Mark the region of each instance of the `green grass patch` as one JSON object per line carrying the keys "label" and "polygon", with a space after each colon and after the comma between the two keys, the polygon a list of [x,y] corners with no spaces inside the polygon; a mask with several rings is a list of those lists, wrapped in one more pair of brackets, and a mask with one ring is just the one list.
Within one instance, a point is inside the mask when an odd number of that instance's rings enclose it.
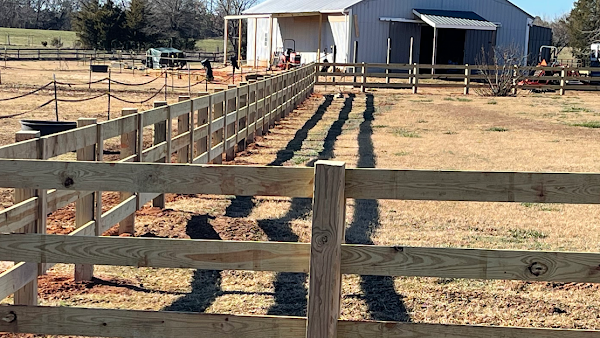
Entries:
{"label": "green grass patch", "polygon": [[443,99],[446,101],[455,101],[456,99],[452,97],[447,97]]}
{"label": "green grass patch", "polygon": [[428,121],[426,120],[421,120],[423,119],[419,120],[418,119],[417,123],[428,123]]}
{"label": "green grass patch", "polygon": [[402,151],[400,152],[398,152],[394,153],[394,155],[399,157],[406,156],[407,156],[411,154],[410,152]]}
{"label": "green grass patch", "polygon": [[501,127],[493,127],[488,129],[485,131],[498,132],[507,132],[508,130],[508,129]]}
{"label": "green grass patch", "polygon": [[295,165],[299,165],[304,163],[308,161],[309,159],[308,157],[300,156],[296,156],[291,159],[291,162]]}
{"label": "green grass patch", "polygon": [[60,38],[63,43],[63,48],[72,48],[77,38],[75,31],[44,30],[32,29],[8,28],[0,27],[0,40],[2,45],[6,46],[7,34],[10,38],[10,47],[39,48],[43,48],[42,41],[48,42],[48,48],[53,48],[50,44],[52,38]]}
{"label": "green grass patch", "polygon": [[412,138],[419,138],[421,137],[418,133],[401,128],[396,128],[398,129],[394,129],[393,133],[397,136],[401,137]]}
{"label": "green grass patch", "polygon": [[521,240],[532,239],[543,239],[548,237],[548,235],[542,232],[536,230],[530,229],[509,229],[508,231],[511,236],[515,239]]}
{"label": "green grass patch", "polygon": [[431,99],[423,99],[421,100],[410,100],[411,102],[420,103],[431,103],[435,100]]}
{"label": "green grass patch", "polygon": [[575,123],[571,124],[571,126],[580,127],[593,128],[595,129],[600,128],[600,121],[586,121],[588,122]]}
{"label": "green grass patch", "polygon": [[386,125],[373,125],[372,128],[375,129],[379,129],[389,127]]}
{"label": "green grass patch", "polygon": [[564,107],[561,111],[561,112],[568,113],[587,112],[594,112],[594,110],[588,109],[588,108],[572,106],[568,106],[570,107]]}
{"label": "green grass patch", "polygon": [[458,134],[457,132],[453,131],[447,131],[442,134],[449,135],[454,135]]}
{"label": "green grass patch", "polygon": [[461,97],[457,98],[457,101],[462,102],[471,102],[474,100],[466,98],[459,98]]}
{"label": "green grass patch", "polygon": [[498,102],[494,100],[491,100],[487,102],[487,104],[492,105],[497,105],[498,103]]}

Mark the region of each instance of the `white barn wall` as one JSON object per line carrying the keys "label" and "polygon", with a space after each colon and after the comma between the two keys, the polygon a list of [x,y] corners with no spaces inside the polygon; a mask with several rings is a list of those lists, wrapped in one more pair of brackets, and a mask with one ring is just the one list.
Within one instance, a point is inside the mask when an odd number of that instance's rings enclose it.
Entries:
{"label": "white barn wall", "polygon": [[528,15],[506,1],[499,0],[365,0],[351,7],[352,14],[357,16],[360,36],[356,38],[356,32],[352,28],[352,40],[358,40],[359,44],[358,59],[362,62],[380,63],[386,60],[386,49],[390,23],[379,21],[380,17],[414,18],[413,8],[427,9],[473,11],[492,22],[500,22],[503,26],[497,29],[496,46],[506,46],[514,44],[525,51]]}
{"label": "white barn wall", "polygon": [[[284,39],[294,39],[296,42],[296,49],[302,56],[302,63],[309,63],[317,60],[319,21],[318,16],[300,16],[298,17],[280,18],[274,19],[272,47],[273,51],[282,50]],[[342,15],[323,15],[322,42],[322,51],[327,51],[327,54],[322,56],[322,58],[328,57],[332,61],[331,46],[335,44],[337,47],[337,62],[346,62],[348,53],[347,26],[346,16]],[[250,38],[247,41],[247,57],[251,66],[257,54],[257,65],[266,66],[270,58],[268,42],[269,26],[269,18],[257,18],[257,53],[254,50],[254,39],[255,31],[253,18],[248,20],[247,33]]]}

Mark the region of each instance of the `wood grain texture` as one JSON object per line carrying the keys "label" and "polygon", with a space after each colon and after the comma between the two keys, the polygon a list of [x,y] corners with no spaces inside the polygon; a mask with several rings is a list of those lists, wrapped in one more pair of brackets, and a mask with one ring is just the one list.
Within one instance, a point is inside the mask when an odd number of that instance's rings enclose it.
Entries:
{"label": "wood grain texture", "polygon": [[23,260],[28,262],[47,263],[87,264],[165,268],[187,268],[217,270],[239,270],[293,272],[308,272],[310,244],[293,243],[225,241],[166,239],[119,237],[90,237],[30,234],[0,234],[0,260]]}
{"label": "wood grain texture", "polygon": [[187,100],[183,100],[173,104],[169,105],[171,116],[171,118],[176,118],[182,115],[186,114],[190,112],[192,108],[192,101],[188,98]]}
{"label": "wood grain texture", "polygon": [[[75,224],[76,228],[80,228],[93,220],[95,211],[94,198],[94,194],[89,194],[76,201],[75,213]],[[74,269],[74,279],[77,281],[88,281],[92,280],[94,270],[93,265],[88,264],[84,265],[77,264]],[[96,150],[94,145],[91,145],[77,150],[77,161],[94,161],[96,157]],[[79,127],[91,125],[97,130],[96,124],[98,119],[90,119],[80,118],[77,122]]]}
{"label": "wood grain texture", "polygon": [[109,121],[101,122],[103,135],[102,136],[102,140],[107,140],[111,138],[117,137],[130,132],[137,130],[137,117],[134,115],[130,115],[128,116],[123,116],[113,119]]}
{"label": "wood grain texture", "polygon": [[0,147],[0,158],[7,158],[18,159],[16,158],[25,159],[36,159],[38,156],[38,143],[37,139],[32,139],[24,141],[17,141],[18,143],[8,145]]}
{"label": "wood grain texture", "polygon": [[341,245],[344,239],[346,201],[344,196],[345,168],[345,162],[323,161],[316,161],[315,166],[315,174],[310,262],[310,272],[306,338],[336,337],[337,331],[337,323],[340,313],[341,283]]}
{"label": "wood grain texture", "polygon": [[[37,294],[37,285],[38,265],[35,263],[29,263],[21,262],[0,274],[0,301],[15,293],[19,290],[23,290],[23,292],[28,294],[32,292],[34,285]],[[29,285],[28,289],[23,288]],[[31,281],[36,280],[35,284]],[[23,301],[19,300],[17,304]]]}
{"label": "wood grain texture", "polygon": [[348,169],[346,176],[346,197],[351,198],[456,201],[507,202],[594,204],[600,203],[600,174],[548,173],[506,172],[429,171],[407,170],[359,169]]}
{"label": "wood grain texture", "polygon": [[[137,144],[138,132],[141,133],[141,130],[137,130],[138,114],[138,110],[134,108],[125,108],[121,110],[123,116],[132,116],[136,124],[136,129],[130,132],[121,135],[120,158],[123,159],[133,156],[137,154]],[[119,234],[127,233],[131,234],[135,234],[135,214],[133,213],[119,221]],[[121,202],[125,201],[131,197],[136,190],[132,189],[133,190],[120,190],[120,198]],[[102,191],[110,191],[110,189],[95,189]]]}
{"label": "wood grain texture", "polygon": [[[190,141],[191,137],[190,124],[190,117],[193,116],[192,107],[192,102],[188,96],[179,96],[178,100],[183,103],[184,102],[186,103],[183,107],[187,108],[187,113],[183,113],[177,116],[177,135],[180,136],[185,133],[186,134],[185,138],[180,141],[185,144],[181,148],[177,148],[174,144],[172,149],[176,151],[177,163],[188,163],[190,158],[190,145],[192,145]],[[178,111],[176,108],[175,110],[177,113]],[[181,108],[182,111],[185,108]],[[172,112],[173,115],[173,109]]]}
{"label": "wood grain texture", "polygon": [[483,337],[490,338],[592,338],[600,336],[600,331],[584,330],[548,329],[523,328],[513,327],[468,326],[464,325],[428,324],[414,323],[386,322],[372,322],[340,321],[338,324],[338,333],[337,337],[342,338],[421,338],[479,338]]}
{"label": "wood grain texture", "polygon": [[97,127],[94,125],[86,125],[75,129],[42,137],[44,145],[44,152],[47,158],[51,158],[60,155],[86,147],[94,145],[97,139]]}
{"label": "wood grain texture", "polygon": [[168,117],[168,110],[166,107],[168,102],[164,101],[154,101],[153,104],[154,108],[143,112],[144,116],[143,123],[144,127],[158,124],[166,121]]}
{"label": "wood grain texture", "polygon": [[134,214],[137,209],[137,196],[133,195],[126,199],[102,215],[101,220],[101,224],[98,229],[98,233],[102,234],[113,226],[119,223],[131,215]]}
{"label": "wood grain texture", "polygon": [[454,278],[487,279],[541,281],[600,283],[600,253],[590,253],[525,251],[472,249],[367,246],[357,245],[343,245],[342,250],[342,273],[369,275],[394,276],[412,276]]}
{"label": "wood grain texture", "polygon": [[75,335],[135,338],[202,337],[229,338],[244,337],[278,338],[282,337],[303,338],[304,332],[305,320],[301,318],[285,317],[274,317],[242,316],[176,312],[165,312],[57,307],[0,306],[0,319],[12,312],[18,319],[11,323],[0,321],[0,331],[4,331],[20,333],[32,333],[58,335]]}

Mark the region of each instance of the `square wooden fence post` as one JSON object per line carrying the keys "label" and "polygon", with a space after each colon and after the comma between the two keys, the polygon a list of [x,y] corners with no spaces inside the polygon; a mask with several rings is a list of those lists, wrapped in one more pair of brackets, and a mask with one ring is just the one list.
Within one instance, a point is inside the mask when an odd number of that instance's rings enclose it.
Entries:
{"label": "square wooden fence post", "polygon": [[[223,116],[224,112],[225,98],[223,101],[216,103],[212,102],[213,110],[212,114],[213,116],[211,122]],[[216,130],[211,130],[212,136],[212,143],[211,147],[214,147],[224,141],[224,136],[225,124],[222,129]],[[212,159],[209,159],[215,164],[222,164],[222,152],[214,153],[213,154],[211,150],[211,155]],[[215,93],[222,92],[224,89],[215,89]]]}
{"label": "square wooden fence post", "polygon": [[[167,141],[167,120],[154,124],[153,146],[161,143]],[[163,209],[165,208],[165,195],[160,193],[152,202],[153,207],[157,207]],[[154,101],[153,105],[155,109],[156,108],[166,106],[169,104],[165,101]],[[167,156],[158,160],[157,163],[167,163]]]}
{"label": "square wooden fence post", "polygon": [[[230,144],[229,139],[234,136],[235,136],[237,132],[236,128],[237,122],[237,113],[234,119],[228,118],[228,115],[236,111],[238,97],[228,98],[228,95],[226,94],[225,103],[226,101],[226,108],[224,129],[226,134],[225,139],[225,152],[227,161],[231,161],[234,159],[236,150],[235,148],[235,144]],[[228,89],[226,93],[233,89],[237,88],[237,85],[228,85]]]}
{"label": "square wooden fence post", "polygon": [[[93,220],[95,211],[94,194],[89,195],[81,198],[76,201],[76,228],[78,228]],[[94,266],[89,264],[75,264],[74,279],[77,281],[91,281],[93,277]],[[96,150],[95,145],[91,145],[76,151],[77,161],[94,161],[96,158]],[[93,118],[79,118],[77,121],[77,126],[80,127],[97,124],[97,119]]]}
{"label": "square wooden fence post", "polygon": [[[137,133],[142,131],[134,130],[134,131],[121,135],[121,141],[120,158],[123,159],[137,153]],[[128,233],[134,236],[135,232],[135,212],[122,220],[119,224],[119,234]],[[138,108],[122,108],[122,116],[132,115],[138,113]],[[134,195],[134,192],[120,192],[120,200],[121,202],[125,200]]]}
{"label": "square wooden fence post", "polygon": [[[245,130],[244,135],[237,139],[238,151],[242,151],[245,150],[248,143],[249,128],[248,127],[249,114],[248,107],[248,82],[241,82],[238,91],[237,97],[239,98],[238,103],[238,116],[240,116],[239,111],[243,108],[245,112],[245,116],[239,118],[238,125],[238,131]],[[241,94],[241,92],[245,92],[245,94]],[[243,90],[240,88],[244,88]]]}
{"label": "square wooden fence post", "polygon": [[[37,305],[38,301],[38,281],[36,277],[33,280],[14,293],[14,305]],[[14,203],[16,204],[36,196],[39,196],[39,192],[34,189],[15,189],[14,196]],[[15,136],[15,141],[19,142],[32,139],[40,138],[40,131],[18,131]],[[41,220],[38,215],[38,219],[34,222],[25,226],[22,231],[25,233],[36,233],[38,228],[45,227],[45,217]],[[27,264],[31,266],[31,270],[36,268],[37,264],[19,263],[20,264]],[[37,201],[39,206],[46,202],[44,198]],[[42,152],[40,148],[42,143],[38,141],[38,155]]]}
{"label": "square wooden fence post", "polygon": [[[177,134],[179,135],[184,133],[190,131],[190,116],[193,116],[193,113],[190,107],[190,112],[186,114],[179,116],[177,120],[178,120]],[[189,163],[189,157],[190,147],[194,144],[190,144],[189,146],[186,146],[176,152],[177,156],[177,163]],[[178,102],[182,102],[185,101],[190,100],[190,96],[178,96]],[[190,105],[191,108],[191,102]]]}
{"label": "square wooden fence post", "polygon": [[311,251],[310,259],[309,290],[307,316],[307,338],[335,338],[337,334],[337,324],[340,313],[341,289],[341,245],[344,241],[346,204],[345,197],[345,163],[333,161],[317,161],[315,167]]}
{"label": "square wooden fence post", "polygon": [[[209,123],[208,116],[209,118],[209,106],[198,110],[197,115],[198,113],[197,120],[197,126],[199,127]],[[201,137],[196,143],[196,149],[197,153],[196,156],[199,156],[207,152],[208,148],[208,143],[209,137]],[[207,92],[200,92],[197,97],[204,97],[210,94]],[[205,163],[210,160],[208,156],[205,158],[207,159]],[[208,131],[208,129],[207,130],[207,135],[211,135]]]}

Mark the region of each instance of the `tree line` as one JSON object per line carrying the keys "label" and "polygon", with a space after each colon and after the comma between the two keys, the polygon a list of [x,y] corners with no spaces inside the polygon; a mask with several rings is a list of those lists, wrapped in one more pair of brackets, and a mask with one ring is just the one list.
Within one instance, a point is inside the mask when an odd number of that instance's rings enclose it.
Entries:
{"label": "tree line", "polygon": [[[194,49],[196,40],[224,36],[224,16],[239,14],[254,4],[256,0],[0,0],[0,27],[66,30],[75,30],[82,47],[86,48],[110,50],[115,49],[144,49],[149,46],[164,46],[182,49]],[[238,41],[237,36],[239,22],[235,20],[230,23],[229,36],[234,49],[237,50]]]}

